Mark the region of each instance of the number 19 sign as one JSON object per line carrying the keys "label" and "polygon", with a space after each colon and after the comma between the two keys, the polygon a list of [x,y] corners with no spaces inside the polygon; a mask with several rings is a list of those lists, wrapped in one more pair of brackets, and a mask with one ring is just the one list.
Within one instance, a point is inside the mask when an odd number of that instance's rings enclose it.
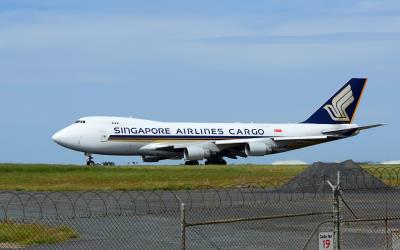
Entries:
{"label": "number 19 sign", "polygon": [[319,235],[319,250],[333,250],[333,232],[320,232]]}

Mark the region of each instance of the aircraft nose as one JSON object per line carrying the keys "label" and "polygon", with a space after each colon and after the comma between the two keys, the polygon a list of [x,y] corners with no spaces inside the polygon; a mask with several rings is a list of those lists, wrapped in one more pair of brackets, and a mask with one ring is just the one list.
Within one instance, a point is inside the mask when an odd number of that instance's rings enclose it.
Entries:
{"label": "aircraft nose", "polygon": [[74,149],[75,147],[79,146],[79,137],[78,135],[72,128],[68,127],[57,132],[52,136],[52,140],[56,143],[60,145],[65,147]]}
{"label": "aircraft nose", "polygon": [[63,139],[62,141],[63,136],[62,135],[62,131],[59,131],[57,132],[52,136],[52,140],[58,144],[60,144],[61,146]]}

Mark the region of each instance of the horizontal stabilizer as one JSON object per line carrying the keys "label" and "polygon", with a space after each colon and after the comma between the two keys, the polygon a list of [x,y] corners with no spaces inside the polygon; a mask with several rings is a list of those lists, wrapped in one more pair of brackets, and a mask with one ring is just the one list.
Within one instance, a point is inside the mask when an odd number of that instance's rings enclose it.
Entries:
{"label": "horizontal stabilizer", "polygon": [[362,126],[358,127],[359,130],[364,130],[377,127],[384,126],[388,124],[372,124],[374,125],[370,125]]}
{"label": "horizontal stabilizer", "polygon": [[388,124],[372,124],[374,125],[369,125],[356,127],[352,128],[345,129],[329,130],[324,131],[321,133],[328,135],[345,135],[350,133],[354,133],[358,131],[369,129],[386,125]]}

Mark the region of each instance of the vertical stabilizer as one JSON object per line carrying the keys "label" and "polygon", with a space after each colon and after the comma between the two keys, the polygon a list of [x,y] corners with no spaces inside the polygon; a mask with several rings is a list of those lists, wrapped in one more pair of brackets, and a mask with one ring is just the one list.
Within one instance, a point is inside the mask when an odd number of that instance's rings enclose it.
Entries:
{"label": "vertical stabilizer", "polygon": [[367,78],[352,78],[334,95],[323,105],[303,123],[326,124],[347,124],[352,123],[360,100],[364,89],[367,82]]}

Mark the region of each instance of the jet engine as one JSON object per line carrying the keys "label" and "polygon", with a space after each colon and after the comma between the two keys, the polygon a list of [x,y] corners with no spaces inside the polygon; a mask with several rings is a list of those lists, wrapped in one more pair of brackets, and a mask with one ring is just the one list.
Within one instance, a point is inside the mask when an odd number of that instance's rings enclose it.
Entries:
{"label": "jet engine", "polygon": [[210,154],[209,150],[206,150],[203,148],[195,146],[191,146],[184,149],[184,156],[185,160],[201,160],[209,157],[210,155]]}
{"label": "jet engine", "polygon": [[248,156],[261,156],[272,153],[272,149],[271,145],[267,145],[266,143],[258,142],[249,142],[249,143],[245,145],[245,154]]}

